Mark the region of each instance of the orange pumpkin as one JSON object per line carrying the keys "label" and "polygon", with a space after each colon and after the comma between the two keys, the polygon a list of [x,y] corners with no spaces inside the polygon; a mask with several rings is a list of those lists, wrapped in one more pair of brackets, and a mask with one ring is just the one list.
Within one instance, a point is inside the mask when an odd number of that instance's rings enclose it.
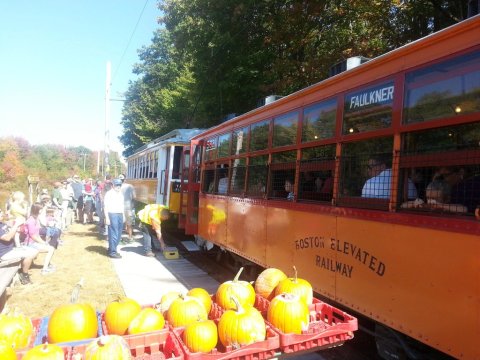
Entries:
{"label": "orange pumpkin", "polygon": [[7,308],[4,313],[0,314],[0,340],[13,347],[14,350],[22,349],[28,346],[33,332],[33,326],[30,319],[16,309],[10,310]]}
{"label": "orange pumpkin", "polygon": [[279,283],[275,289],[275,296],[285,293],[295,294],[299,295],[300,299],[308,305],[312,304],[313,300],[313,289],[311,285],[307,280],[301,279],[297,277],[297,271],[294,265],[294,278],[288,278],[283,280]]}
{"label": "orange pumpkin", "polygon": [[170,306],[167,315],[167,319],[170,325],[176,327],[185,326],[196,321],[202,320],[206,320],[208,317],[208,315],[203,304],[197,298],[188,296],[184,296],[184,297],[174,300]]}
{"label": "orange pumpkin", "polygon": [[220,341],[224,346],[239,346],[252,344],[252,343],[265,340],[266,334],[266,327],[265,322],[260,312],[252,306],[242,306],[236,298],[232,296],[232,301],[236,306],[235,310],[228,310],[223,313],[218,323],[218,333]]}
{"label": "orange pumpkin", "polygon": [[210,295],[205,289],[201,288],[193,288],[187,292],[187,296],[190,296],[198,298],[203,304],[205,307],[207,313],[209,315],[212,304],[212,300]]}
{"label": "orange pumpkin", "polygon": [[253,287],[249,282],[245,281],[240,281],[238,280],[243,269],[243,266],[238,272],[235,277],[232,281],[227,281],[221,284],[217,290],[216,295],[216,302],[223,308],[227,310],[232,309],[236,309],[237,307],[232,299],[234,297],[239,302],[241,306],[253,306],[255,302],[255,291]]}
{"label": "orange pumpkin", "polygon": [[282,271],[278,269],[274,268],[267,268],[259,274],[255,282],[254,288],[256,293],[269,300],[272,300],[275,295],[274,291],[279,282],[287,278],[287,275]]}
{"label": "orange pumpkin", "polygon": [[161,312],[155,309],[151,308],[146,308],[141,310],[135,318],[131,322],[128,328],[128,334],[137,334],[159,330],[163,329],[165,325],[165,320]]}
{"label": "orange pumpkin", "polygon": [[12,345],[4,341],[0,341],[0,359],[5,360],[17,360],[17,356],[14,350],[13,349]]}
{"label": "orange pumpkin", "polygon": [[158,305],[159,310],[161,311],[165,318],[167,315],[167,313],[170,306],[173,301],[181,297],[182,295],[180,292],[176,291],[169,291],[162,296],[159,304]]}
{"label": "orange pumpkin", "polygon": [[185,327],[185,329],[182,335],[183,340],[186,346],[190,352],[197,352],[208,353],[215,348],[218,340],[217,327],[214,321],[210,320],[204,320],[191,323]]}
{"label": "orange pumpkin", "polygon": [[21,360],[65,360],[65,355],[64,350],[60,347],[54,344],[49,344],[45,344],[39,345],[27,351]]}
{"label": "orange pumpkin", "polygon": [[116,301],[109,303],[105,311],[104,318],[107,329],[109,334],[120,335],[126,334],[131,321],[139,314],[142,309],[139,303],[133,299],[127,298],[123,298]]}
{"label": "orange pumpkin", "polygon": [[116,335],[106,335],[98,338],[93,341],[86,347],[84,359],[87,360],[129,360],[133,359],[131,352],[128,345],[124,339],[120,336]]}
{"label": "orange pumpkin", "polygon": [[280,294],[272,300],[269,306],[267,314],[267,320],[284,333],[292,333],[301,334],[303,330],[307,330],[309,322],[309,309],[306,303],[300,299],[300,296],[296,294]]}
{"label": "orange pumpkin", "polygon": [[62,305],[56,308],[50,318],[48,324],[48,343],[55,343],[82,340],[83,339],[96,338],[98,331],[98,324],[96,312],[91,305],[85,303],[83,304],[68,304]]}

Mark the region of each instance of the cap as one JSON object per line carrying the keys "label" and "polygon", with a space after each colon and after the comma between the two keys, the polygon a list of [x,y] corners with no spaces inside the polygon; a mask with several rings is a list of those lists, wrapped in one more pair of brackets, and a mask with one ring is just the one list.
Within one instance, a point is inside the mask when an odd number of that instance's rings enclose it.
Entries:
{"label": "cap", "polygon": [[116,178],[112,180],[113,185],[117,186],[122,185],[122,180],[117,178]]}
{"label": "cap", "polygon": [[118,179],[123,180],[125,179],[125,176],[122,174],[121,173],[118,177]]}

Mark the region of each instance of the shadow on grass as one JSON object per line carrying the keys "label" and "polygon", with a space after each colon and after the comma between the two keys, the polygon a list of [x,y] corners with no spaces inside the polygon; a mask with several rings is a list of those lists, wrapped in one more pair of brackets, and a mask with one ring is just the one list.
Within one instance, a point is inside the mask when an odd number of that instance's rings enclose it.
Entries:
{"label": "shadow on grass", "polygon": [[95,246],[88,246],[84,249],[89,252],[93,252],[97,253],[101,255],[107,256],[108,255],[107,250],[105,247],[101,246],[97,246],[93,245]]}
{"label": "shadow on grass", "polygon": [[75,232],[69,231],[69,232],[64,234],[65,236],[80,237],[90,237],[93,235],[89,232]]}

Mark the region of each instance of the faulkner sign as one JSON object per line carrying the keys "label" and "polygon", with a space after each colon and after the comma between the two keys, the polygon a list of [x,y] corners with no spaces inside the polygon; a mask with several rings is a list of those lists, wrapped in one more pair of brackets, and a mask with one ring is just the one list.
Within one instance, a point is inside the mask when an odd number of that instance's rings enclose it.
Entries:
{"label": "faulkner sign", "polygon": [[387,85],[383,85],[379,88],[370,89],[366,91],[361,92],[350,95],[347,95],[347,106],[348,110],[352,111],[361,110],[366,107],[380,105],[392,104],[393,100],[394,87],[392,83]]}
{"label": "faulkner sign", "polygon": [[364,89],[345,95],[344,117],[347,127],[364,124],[371,124],[369,130],[385,127],[390,125],[392,108],[393,106],[394,86],[393,82],[389,82],[377,86]]}

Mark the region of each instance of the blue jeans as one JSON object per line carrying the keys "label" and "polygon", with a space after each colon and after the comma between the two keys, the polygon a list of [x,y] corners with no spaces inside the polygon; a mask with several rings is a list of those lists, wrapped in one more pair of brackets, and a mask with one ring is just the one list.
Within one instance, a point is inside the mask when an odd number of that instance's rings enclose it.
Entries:
{"label": "blue jeans", "polygon": [[156,233],[152,226],[148,224],[142,222],[141,225],[141,229],[143,237],[143,248],[145,252],[151,252],[152,250],[152,245],[155,250],[160,250],[160,243],[157,238]]}
{"label": "blue jeans", "polygon": [[108,213],[110,224],[108,227],[108,241],[109,245],[108,250],[108,255],[112,255],[117,253],[117,247],[120,241],[122,233],[123,227],[123,213]]}

